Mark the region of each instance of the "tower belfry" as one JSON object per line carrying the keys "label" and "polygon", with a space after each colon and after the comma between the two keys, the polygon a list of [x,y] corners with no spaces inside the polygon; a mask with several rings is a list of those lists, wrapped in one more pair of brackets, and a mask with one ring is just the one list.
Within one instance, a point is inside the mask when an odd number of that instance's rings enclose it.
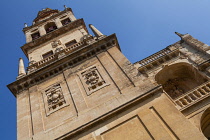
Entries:
{"label": "tower belfry", "polygon": [[177,42],[154,54],[142,60],[132,64],[122,53],[115,34],[109,35],[105,35],[90,23],[89,26],[94,35],[90,35],[83,19],[79,19],[75,18],[72,9],[65,6],[63,11],[46,8],[39,11],[31,26],[25,25],[23,31],[26,37],[26,42],[21,48],[29,61],[26,72],[24,66],[23,59],[19,59],[19,69],[16,81],[8,85],[8,87],[17,99],[17,128],[18,140],[85,140],[126,140],[187,139],[191,138],[197,140],[209,137],[210,126],[202,118],[202,133],[197,127],[197,119],[204,114],[204,118],[209,117],[209,109],[207,109],[209,101],[210,87],[209,77],[210,73],[209,53],[210,47],[194,38],[188,34],[183,35],[178,33],[182,40]]}

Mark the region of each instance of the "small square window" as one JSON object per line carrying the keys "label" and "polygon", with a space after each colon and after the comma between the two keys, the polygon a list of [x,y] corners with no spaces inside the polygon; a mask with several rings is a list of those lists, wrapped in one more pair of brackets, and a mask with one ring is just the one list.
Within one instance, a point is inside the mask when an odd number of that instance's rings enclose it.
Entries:
{"label": "small square window", "polygon": [[50,51],[42,55],[43,59],[44,59],[52,55],[53,55],[53,51]]}

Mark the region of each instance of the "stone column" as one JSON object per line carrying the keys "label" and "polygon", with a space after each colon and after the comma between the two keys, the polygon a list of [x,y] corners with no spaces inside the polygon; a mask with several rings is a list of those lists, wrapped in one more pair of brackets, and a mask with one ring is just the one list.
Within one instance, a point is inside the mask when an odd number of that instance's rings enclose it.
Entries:
{"label": "stone column", "polygon": [[44,26],[40,26],[42,27],[39,27],[39,32],[41,37],[42,36],[46,34],[46,30],[45,30]]}

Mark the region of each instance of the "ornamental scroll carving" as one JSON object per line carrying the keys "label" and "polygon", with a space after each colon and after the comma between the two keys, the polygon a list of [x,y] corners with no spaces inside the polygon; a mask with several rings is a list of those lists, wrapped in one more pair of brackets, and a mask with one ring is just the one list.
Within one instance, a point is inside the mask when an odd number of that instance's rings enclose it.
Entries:
{"label": "ornamental scroll carving", "polygon": [[84,80],[88,90],[90,91],[88,92],[92,92],[98,89],[103,87],[103,86],[107,85],[103,78],[101,76],[97,68],[95,67],[91,67],[93,68],[90,68],[87,70],[81,73],[81,74],[83,78],[83,80]]}
{"label": "ornamental scroll carving", "polygon": [[45,104],[47,104],[46,112],[47,111],[48,113],[46,114],[49,114],[57,110],[65,105],[66,103],[62,90],[60,84],[55,84],[57,85],[54,85],[47,89],[44,94],[45,94]]}
{"label": "ornamental scroll carving", "polygon": [[61,41],[59,40],[55,41],[54,40],[51,44],[53,48],[55,48],[60,45],[61,45]]}

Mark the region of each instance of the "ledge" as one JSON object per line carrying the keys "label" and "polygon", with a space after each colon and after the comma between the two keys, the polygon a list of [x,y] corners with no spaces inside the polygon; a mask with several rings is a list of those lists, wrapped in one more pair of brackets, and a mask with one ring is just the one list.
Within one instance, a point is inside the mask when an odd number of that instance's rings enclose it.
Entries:
{"label": "ledge", "polygon": [[162,50],[142,60],[136,63],[139,63],[140,67],[138,69],[141,73],[145,73],[150,70],[151,70],[156,67],[157,67],[166,62],[172,59],[177,57],[179,54],[179,50],[178,48],[174,50],[171,50],[167,48],[166,48]]}
{"label": "ledge", "polygon": [[27,75],[8,85],[7,86],[16,98],[16,94],[18,94],[25,90],[34,85],[42,82],[56,75],[61,73],[64,70],[68,69],[77,65],[83,61],[85,61],[110,48],[116,46],[120,50],[118,42],[115,34],[113,34],[109,36],[104,36],[95,42],[92,43],[79,48],[57,59],[39,68],[35,71]]}

